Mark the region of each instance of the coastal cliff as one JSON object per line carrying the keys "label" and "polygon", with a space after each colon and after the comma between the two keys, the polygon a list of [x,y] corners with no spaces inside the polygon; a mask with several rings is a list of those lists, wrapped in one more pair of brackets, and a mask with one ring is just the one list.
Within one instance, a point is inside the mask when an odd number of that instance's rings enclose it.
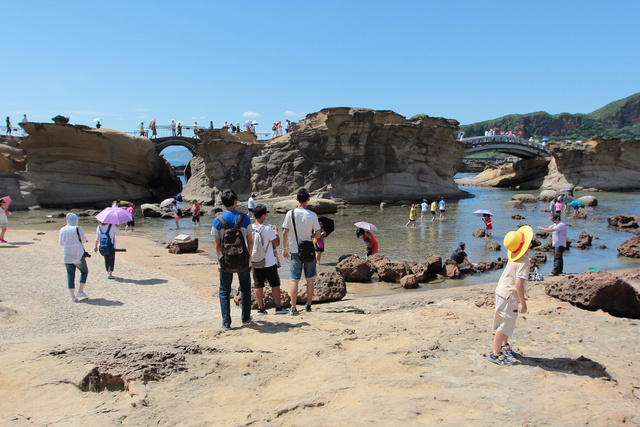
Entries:
{"label": "coastal cliff", "polygon": [[606,138],[598,136],[583,144],[569,143],[550,143],[547,148],[552,156],[545,158],[520,161],[514,164],[508,164],[495,168],[489,168],[474,177],[455,180],[460,185],[503,187],[517,187],[521,189],[558,189],[568,187],[578,187],[609,191],[627,191],[640,189],[640,140],[621,140],[617,138]]}
{"label": "coastal cliff", "polygon": [[181,188],[181,182],[167,162],[158,155],[152,142],[146,138],[135,138],[118,131],[63,124],[26,123],[21,125],[29,135],[20,142],[19,148],[26,153],[26,170],[3,174],[3,182],[9,189],[17,209],[35,205],[46,207],[104,205],[115,199],[124,199],[133,201],[156,200],[176,194]]}
{"label": "coastal cliff", "polygon": [[324,109],[293,125],[293,131],[268,143],[242,141],[238,137],[223,130],[208,131],[198,135],[203,139],[187,169],[188,180],[183,193],[183,199],[211,203],[215,194],[226,188],[232,188],[243,199],[256,192],[261,199],[289,197],[302,187],[306,187],[314,197],[342,199],[354,203],[409,200],[443,196],[453,198],[465,195],[452,180],[465,148],[454,140],[453,135],[458,128],[458,121],[427,117],[411,121],[393,112],[342,107]]}

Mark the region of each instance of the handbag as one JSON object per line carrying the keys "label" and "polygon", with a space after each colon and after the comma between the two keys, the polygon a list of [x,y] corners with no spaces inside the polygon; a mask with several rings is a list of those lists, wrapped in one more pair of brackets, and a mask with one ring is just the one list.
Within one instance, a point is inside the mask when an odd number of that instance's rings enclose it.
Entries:
{"label": "handbag", "polygon": [[304,263],[308,263],[315,260],[315,246],[311,240],[305,240],[300,242],[298,238],[295,220],[295,209],[291,211],[291,216],[293,224],[296,241],[298,245],[298,254],[300,261]]}
{"label": "handbag", "polygon": [[91,254],[87,252],[84,248],[82,241],[79,234],[79,227],[76,227],[76,231],[82,247],[83,249],[83,254],[82,258],[90,258],[91,256]]}

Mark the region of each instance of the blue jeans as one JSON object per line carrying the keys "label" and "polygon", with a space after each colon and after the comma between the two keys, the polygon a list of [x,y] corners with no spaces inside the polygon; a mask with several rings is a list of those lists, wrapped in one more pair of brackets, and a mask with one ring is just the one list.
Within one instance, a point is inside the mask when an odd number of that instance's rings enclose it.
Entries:
{"label": "blue jeans", "polygon": [[[222,317],[223,319],[222,327],[230,327],[231,325],[230,303],[231,295],[231,286],[233,279],[233,273],[230,273],[220,270],[220,278],[219,297]],[[252,302],[251,283],[251,277],[250,270],[249,268],[242,272],[237,273],[240,286],[242,313],[242,321],[247,323],[250,319],[251,307]]]}
{"label": "blue jeans", "polygon": [[78,265],[74,264],[65,264],[67,272],[68,286],[69,289],[75,289],[75,272],[76,268],[81,272],[80,283],[86,284],[88,273],[88,269],[85,258],[82,258]]}

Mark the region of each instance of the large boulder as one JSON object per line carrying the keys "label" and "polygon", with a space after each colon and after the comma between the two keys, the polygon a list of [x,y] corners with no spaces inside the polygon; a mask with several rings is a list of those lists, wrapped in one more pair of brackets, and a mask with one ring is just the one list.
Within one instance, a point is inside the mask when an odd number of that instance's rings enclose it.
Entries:
{"label": "large boulder", "polygon": [[294,194],[302,187],[307,188],[314,199],[339,199],[357,203],[395,202],[401,200],[412,200],[416,194],[431,198],[441,196],[455,198],[463,196],[464,192],[458,188],[453,178],[466,148],[454,139],[453,134],[458,128],[458,121],[431,117],[409,120],[393,112],[343,107],[323,109],[294,124],[293,131],[268,143],[247,141],[225,131],[212,130],[198,134],[203,141],[195,149],[195,155],[201,159],[201,165],[190,169],[192,173],[204,174],[208,178],[196,180],[209,189],[196,188],[187,183],[184,197],[188,199],[216,194],[226,188],[232,188],[242,201],[254,193],[261,199],[295,199]]}
{"label": "large boulder", "polygon": [[531,194],[517,194],[512,196],[512,200],[518,200],[524,203],[535,203],[538,201],[537,197]]}
{"label": "large boulder", "polygon": [[389,262],[379,264],[377,268],[377,272],[380,280],[387,282],[391,282],[395,283],[399,282],[401,278],[408,274],[406,262],[402,261],[397,262],[391,261],[387,261]]}
{"label": "large boulder", "polygon": [[25,151],[27,159],[27,169],[19,175],[32,185],[27,191],[36,198],[37,204],[43,207],[109,206],[114,199],[124,199],[137,202],[142,201],[161,200],[176,194],[182,189],[182,184],[171,165],[159,155],[152,140],[142,137],[135,138],[122,132],[103,128],[97,129],[79,125],[35,123],[29,122],[21,125],[29,135],[21,141],[20,147]]}
{"label": "large boulder", "polygon": [[577,200],[581,202],[584,206],[597,206],[598,204],[598,202],[596,198],[592,196],[583,196],[577,199]]}
{"label": "large boulder", "polygon": [[549,295],[570,303],[580,308],[594,311],[600,309],[618,317],[624,317],[636,319],[640,319],[640,295],[629,283],[605,271],[588,271],[584,273],[564,276],[563,279],[546,285],[545,292]]}
{"label": "large boulder", "polygon": [[351,282],[369,282],[376,270],[373,264],[367,260],[363,259],[356,255],[352,255],[342,260],[336,265],[335,270],[344,277],[345,280]]}
{"label": "large boulder", "polygon": [[438,273],[442,270],[442,260],[440,256],[436,255],[429,255],[421,261],[411,266],[411,272],[416,278],[417,282],[425,282],[431,280],[436,277]]}
{"label": "large boulder", "polygon": [[538,201],[549,202],[557,198],[557,194],[559,194],[554,190],[543,190],[537,197]]}
{"label": "large boulder", "polygon": [[[309,200],[306,208],[318,214],[325,214],[336,213],[338,210],[338,204],[336,201],[327,199],[317,199],[313,198]],[[281,201],[274,204],[275,211],[280,213],[284,213],[297,207],[298,205],[297,201],[293,199],[289,200]]]}
{"label": "large boulder", "polygon": [[[344,298],[347,292],[346,282],[344,278],[341,274],[334,272],[322,272],[324,273],[319,273],[315,280],[313,296],[313,302],[323,302],[338,301]],[[301,281],[297,301],[298,304],[305,304],[307,299],[307,292],[306,281]]]}
{"label": "large boulder", "polygon": [[513,200],[506,202],[504,205],[505,208],[512,209],[524,209],[525,207],[523,202],[518,200]]}
{"label": "large boulder", "polygon": [[[263,289],[263,300],[265,309],[275,308],[275,302],[273,296],[271,287],[267,285]],[[291,300],[290,296],[286,290],[285,291],[281,286],[280,290],[281,296],[281,303],[283,307],[287,307],[291,305]],[[251,296],[252,304],[251,309],[257,309],[258,307],[255,295],[255,289],[253,283],[252,286]],[[234,302],[237,306],[241,306],[241,295],[239,289],[234,296]],[[300,303],[302,304],[306,303],[306,300]],[[301,281],[301,284],[305,281]]]}
{"label": "large boulder", "polygon": [[411,289],[418,288],[419,284],[418,280],[414,274],[408,274],[400,279],[400,283],[403,288],[407,289]]}
{"label": "large boulder", "polygon": [[620,229],[634,229],[639,227],[640,219],[638,215],[634,214],[628,215],[620,214],[607,218],[608,225],[611,226],[616,227]]}
{"label": "large boulder", "polygon": [[589,234],[585,231],[582,231],[579,236],[577,240],[572,246],[578,249],[585,249],[589,248],[592,244],[593,236]]}
{"label": "large boulder", "polygon": [[622,243],[617,247],[618,253],[619,255],[632,258],[640,258],[640,236],[635,236]]}
{"label": "large boulder", "polygon": [[485,243],[485,249],[492,251],[500,251],[502,247],[501,246],[498,242],[494,241],[489,241]]}
{"label": "large boulder", "polygon": [[143,217],[161,217],[165,214],[164,210],[157,205],[155,204],[149,204],[145,203],[140,206],[140,207]]}
{"label": "large boulder", "polygon": [[169,251],[169,253],[178,254],[184,253],[197,252],[199,243],[198,238],[193,238],[189,236],[183,235],[179,235],[166,246]]}
{"label": "large boulder", "polygon": [[447,259],[444,264],[443,268],[440,274],[448,278],[459,278],[461,274],[459,267],[456,261],[449,259]]}
{"label": "large boulder", "polygon": [[367,258],[367,262],[368,261],[373,264],[373,266],[376,268],[376,272],[380,265],[381,265],[390,261],[387,257],[379,253],[371,255]]}

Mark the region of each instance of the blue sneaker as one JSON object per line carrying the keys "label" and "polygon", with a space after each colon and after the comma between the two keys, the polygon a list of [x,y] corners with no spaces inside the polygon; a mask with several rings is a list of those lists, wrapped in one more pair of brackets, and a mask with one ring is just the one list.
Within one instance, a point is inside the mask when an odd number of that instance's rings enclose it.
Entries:
{"label": "blue sneaker", "polygon": [[515,363],[516,362],[503,354],[496,356],[492,353],[489,354],[489,359],[490,361],[499,365],[506,366],[511,365]]}
{"label": "blue sneaker", "polygon": [[518,357],[518,354],[514,352],[508,343],[501,347],[501,353],[506,356],[511,357]]}

